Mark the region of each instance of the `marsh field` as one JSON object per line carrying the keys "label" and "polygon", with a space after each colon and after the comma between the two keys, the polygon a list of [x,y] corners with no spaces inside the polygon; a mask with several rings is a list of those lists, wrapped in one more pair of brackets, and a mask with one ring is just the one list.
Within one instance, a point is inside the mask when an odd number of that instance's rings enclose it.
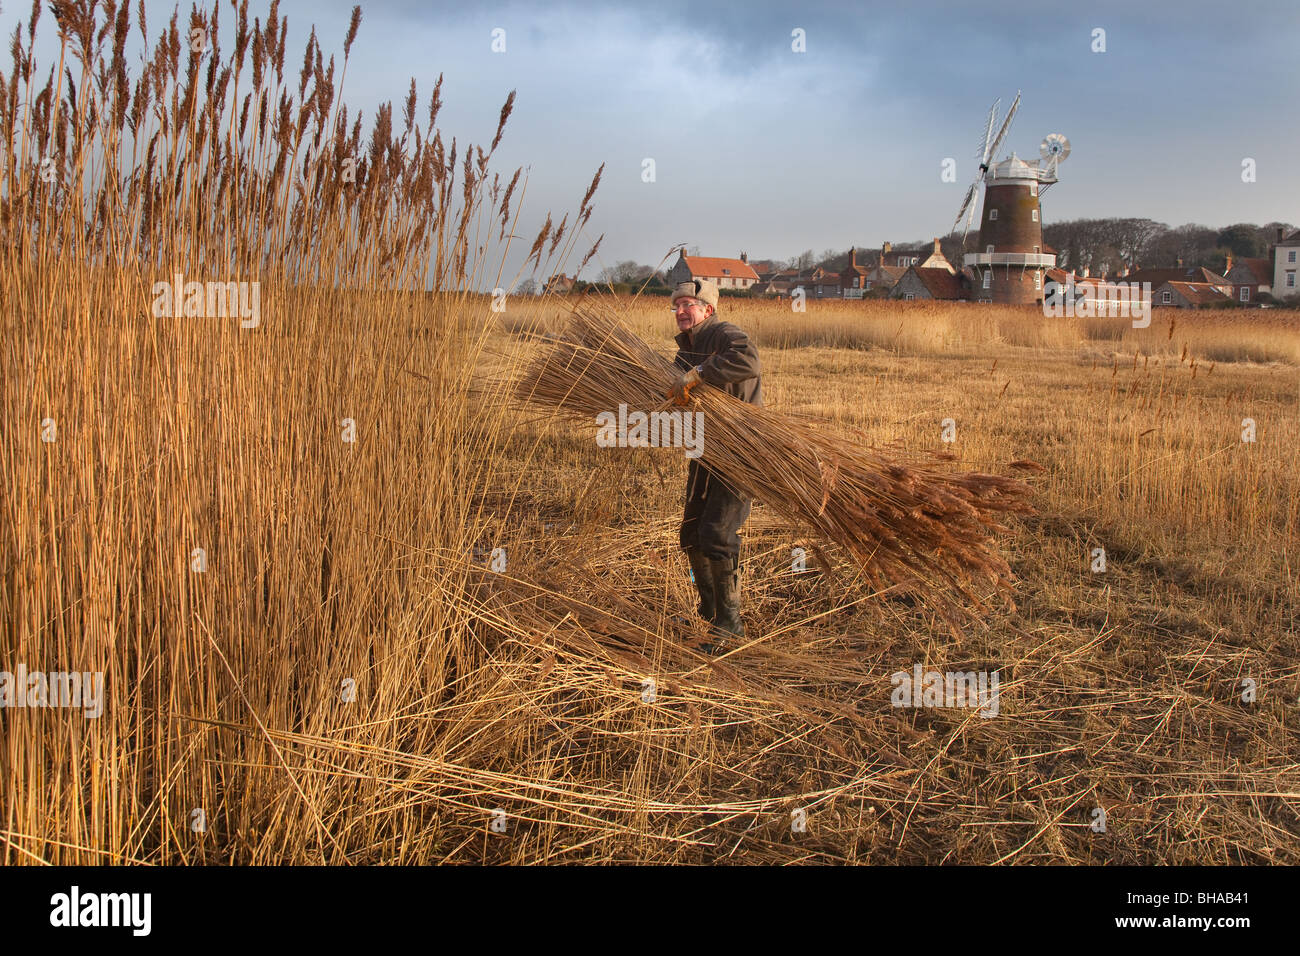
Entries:
{"label": "marsh field", "polygon": [[[910,303],[722,300],[720,315],[751,333],[761,353],[767,405],[889,452],[949,452],[953,469],[1002,472],[1011,461],[1032,459],[1035,515],[1013,516],[997,543],[1019,580],[957,635],[920,602],[873,589],[845,556],[757,504],[744,532],[742,594],[748,642],[721,659],[694,651],[695,631],[674,622],[695,600],[677,539],[687,467],[681,450],[600,447],[595,427],[514,400],[512,385],[576,300],[486,296],[527,185],[489,169],[514,96],[488,149],[446,145],[436,127],[440,86],[379,113],[368,142],[340,104],[356,19],[335,72],[312,37],[299,78],[269,22],[236,18],[234,52],[183,53],[175,18],[134,75],[123,52],[130,11],[65,8],[64,72],[36,62],[19,32],[0,98],[0,129],[16,147],[0,174],[0,494],[0,671],[102,673],[100,712],[30,703],[0,708],[0,860],[5,863],[368,864],[541,862],[1257,864],[1300,862],[1299,314],[1293,311],[1157,311],[1145,330],[1124,319],[1048,319],[1034,309]],[[894,673],[997,673],[997,713],[956,706],[893,706]],[[158,305],[154,287],[178,274],[191,281],[259,283],[257,320]],[[541,277],[583,257],[599,171],[573,217],[547,219],[528,256]],[[665,299],[602,298],[648,341],[669,351],[673,328]],[[226,36],[196,11],[188,26]]]}

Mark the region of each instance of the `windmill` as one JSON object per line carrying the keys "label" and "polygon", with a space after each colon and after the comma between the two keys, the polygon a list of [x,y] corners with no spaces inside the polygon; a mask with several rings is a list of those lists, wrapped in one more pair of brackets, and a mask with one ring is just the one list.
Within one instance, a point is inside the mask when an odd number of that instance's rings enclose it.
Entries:
{"label": "windmill", "polygon": [[[954,222],[953,233],[965,216],[966,223],[963,233],[963,249],[975,211],[975,199],[978,188],[985,179],[991,159],[1005,138],[1020,101],[1021,94],[1019,90],[998,131],[996,137],[990,138],[993,130],[1000,98],[995,101],[989,112],[982,147],[979,152],[980,159],[977,177],[968,190]],[[1068,155],[1068,142],[1065,150]]]}
{"label": "windmill", "polygon": [[990,110],[980,153],[978,174],[966,193],[952,231],[965,221],[962,237],[963,250],[975,215],[977,194],[983,186],[983,204],[977,252],[963,254],[963,263],[974,283],[973,293],[978,301],[1025,305],[1041,300],[1046,270],[1056,267],[1056,256],[1043,245],[1040,197],[1043,190],[1057,182],[1057,167],[1069,156],[1070,144],[1062,134],[1051,133],[1040,142],[1040,158],[1030,162],[1020,159],[1015,152],[999,161],[995,158],[1005,139],[1020,102],[1019,92],[994,135],[999,99]]}

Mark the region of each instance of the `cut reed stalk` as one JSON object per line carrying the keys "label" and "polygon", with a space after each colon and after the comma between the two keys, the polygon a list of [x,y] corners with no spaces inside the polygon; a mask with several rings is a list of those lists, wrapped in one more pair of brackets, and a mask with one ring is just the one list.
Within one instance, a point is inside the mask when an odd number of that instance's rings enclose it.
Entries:
{"label": "cut reed stalk", "polygon": [[[692,393],[689,410],[703,413],[702,461],[742,495],[764,503],[789,520],[847,549],[873,584],[912,592],[938,611],[960,636],[960,617],[970,618],[947,595],[956,593],[978,610],[983,604],[970,586],[981,578],[1004,592],[1012,587],[1015,576],[996,549],[992,533],[1009,531],[998,519],[1007,513],[1034,514],[1029,485],[1015,478],[978,472],[957,473],[941,470],[940,463],[956,456],[938,453],[923,457],[885,456],[877,450],[804,421],[738,400],[720,389],[701,386]],[[627,327],[613,305],[590,302],[577,306],[560,337],[550,339],[517,383],[517,398],[587,418],[627,405],[628,414],[662,412],[668,407],[664,395],[681,371]],[[1029,471],[1039,466],[1022,460],[1015,465]]]}

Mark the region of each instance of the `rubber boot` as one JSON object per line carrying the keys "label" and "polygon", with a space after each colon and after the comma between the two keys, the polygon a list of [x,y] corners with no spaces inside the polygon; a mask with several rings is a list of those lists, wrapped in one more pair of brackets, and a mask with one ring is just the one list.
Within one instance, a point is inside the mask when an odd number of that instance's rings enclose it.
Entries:
{"label": "rubber boot", "polygon": [[710,566],[707,558],[697,549],[690,549],[686,552],[692,570],[694,581],[700,600],[697,610],[700,617],[707,623],[712,624],[715,614],[715,589]]}
{"label": "rubber boot", "polygon": [[715,597],[715,615],[711,632],[713,639],[713,654],[721,653],[734,646],[735,639],[744,639],[745,633],[743,621],[740,616],[740,605],[738,562],[733,558],[709,559]]}

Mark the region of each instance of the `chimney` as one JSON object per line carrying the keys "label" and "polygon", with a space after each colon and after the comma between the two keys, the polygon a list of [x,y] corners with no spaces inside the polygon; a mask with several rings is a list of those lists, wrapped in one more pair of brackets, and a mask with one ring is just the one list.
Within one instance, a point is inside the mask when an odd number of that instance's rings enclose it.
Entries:
{"label": "chimney", "polygon": [[748,264],[747,252],[742,251],[740,255],[740,261],[743,263]]}
{"label": "chimney", "polygon": [[892,244],[888,242],[884,242],[882,246],[882,258],[890,253],[892,249]]}
{"label": "chimney", "polygon": [[1225,276],[1231,271],[1233,263],[1233,258],[1230,252],[1226,257],[1225,267],[1223,273]]}
{"label": "chimney", "polygon": [[850,252],[850,256],[849,265],[851,269],[857,266],[856,257],[856,251],[854,247],[851,247]]}
{"label": "chimney", "polygon": [[1083,277],[1087,279],[1090,275],[1090,266],[1085,266],[1083,272]]}
{"label": "chimney", "polygon": [[942,255],[940,239],[936,237],[933,241],[933,250],[934,254],[938,255]]}
{"label": "chimney", "polygon": [[1281,243],[1284,239],[1284,229],[1281,227],[1277,227],[1276,232],[1276,242]]}

